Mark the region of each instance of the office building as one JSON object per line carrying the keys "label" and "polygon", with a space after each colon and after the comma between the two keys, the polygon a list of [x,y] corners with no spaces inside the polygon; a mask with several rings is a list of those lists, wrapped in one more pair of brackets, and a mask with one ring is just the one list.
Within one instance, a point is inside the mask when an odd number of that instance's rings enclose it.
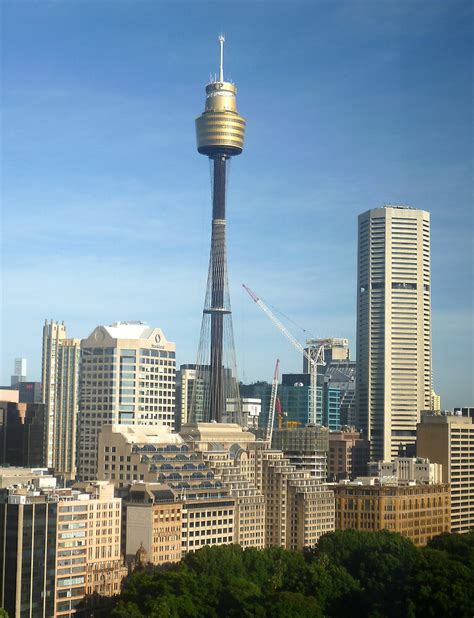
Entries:
{"label": "office building", "polygon": [[186,424],[189,420],[194,384],[196,373],[196,365],[190,364],[185,364],[180,366],[179,371],[176,372],[176,403],[175,428],[178,432],[182,425]]}
{"label": "office building", "polygon": [[282,383],[278,388],[278,396],[280,400],[283,413],[287,422],[296,423],[302,426],[309,424],[318,424],[327,427],[332,431],[340,430],[340,392],[338,388],[334,388],[329,382],[325,382],[322,378],[318,382],[316,397],[316,419],[311,419],[310,392],[310,374],[282,374]]}
{"label": "office building", "polygon": [[390,460],[398,455],[401,449],[414,444],[416,439],[416,425],[420,418],[420,412],[430,406],[431,392],[430,220],[429,212],[398,206],[386,206],[368,211],[359,216],[358,229],[357,353],[357,393],[358,425],[370,442],[372,460]]}
{"label": "office building", "polygon": [[42,386],[40,382],[29,382],[25,382],[19,383],[16,387],[19,393],[19,403],[42,403]]}
{"label": "office building", "polygon": [[358,476],[365,476],[367,471],[367,464],[369,457],[369,444],[366,438],[352,428],[344,427],[339,431],[329,433],[328,476],[329,481],[335,481],[347,479],[352,479]]}
{"label": "office building", "polygon": [[33,403],[29,404],[19,402],[19,392],[15,389],[0,390],[0,465],[41,467],[46,465],[46,427],[45,408],[44,404]]}
{"label": "office building", "polygon": [[175,344],[167,340],[161,328],[153,328],[142,322],[118,322],[108,326],[98,326],[81,344],[82,355],[80,412],[78,444],[78,475],[82,480],[95,479],[97,474],[97,460],[98,432],[103,424],[163,424],[174,429],[176,363],[175,356]]}
{"label": "office building", "polygon": [[43,330],[42,383],[42,393],[43,401],[46,407],[47,465],[55,469],[57,473],[63,474],[70,478],[75,478],[76,470],[76,433],[78,414],[80,352],[80,339],[67,338],[66,325],[52,320],[46,321]]}
{"label": "office building", "polygon": [[451,523],[452,531],[458,533],[467,532],[474,528],[474,425],[471,417],[445,412],[440,413],[428,413],[422,414],[421,421],[417,427],[417,455],[442,465],[443,482],[451,484]]}
{"label": "office building", "polygon": [[121,500],[114,497],[113,486],[106,483],[79,484],[71,488],[57,489],[55,477],[33,477],[33,487],[29,484],[3,490],[0,506],[0,557],[2,566],[0,570],[0,601],[10,616],[60,617],[76,615],[87,597],[94,599],[92,595],[111,596],[119,593],[122,579],[126,573],[120,552]]}
{"label": "office building", "polygon": [[415,545],[425,545],[430,539],[443,533],[451,531],[451,508],[449,484],[444,483],[432,484],[402,483],[398,482],[381,484],[377,478],[366,478],[347,483],[340,483],[334,487],[336,506],[336,529],[352,529],[366,531],[376,531],[384,529],[399,533],[403,536],[412,540]]}
{"label": "office building", "polygon": [[14,365],[14,372],[11,378],[11,385],[12,387],[26,381],[27,377],[27,358],[16,358]]}

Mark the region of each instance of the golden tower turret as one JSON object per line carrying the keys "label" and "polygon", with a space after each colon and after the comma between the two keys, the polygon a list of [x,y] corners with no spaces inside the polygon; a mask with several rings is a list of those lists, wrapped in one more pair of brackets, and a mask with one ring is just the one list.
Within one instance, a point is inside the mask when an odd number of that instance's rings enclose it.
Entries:
{"label": "golden tower turret", "polygon": [[221,34],[219,38],[220,48],[220,64],[219,79],[212,80],[206,87],[206,94],[205,111],[196,120],[196,131],[198,152],[212,158],[217,155],[235,156],[241,154],[243,149],[245,125],[247,121],[237,112],[236,101],[237,88],[233,83],[224,81],[223,66],[223,47],[225,39]]}

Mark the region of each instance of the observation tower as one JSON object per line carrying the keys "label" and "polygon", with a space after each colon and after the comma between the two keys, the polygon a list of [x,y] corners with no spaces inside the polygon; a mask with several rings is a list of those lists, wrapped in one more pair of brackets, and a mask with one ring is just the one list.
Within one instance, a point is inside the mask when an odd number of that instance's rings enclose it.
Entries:
{"label": "observation tower", "polygon": [[224,36],[219,35],[220,57],[219,75],[214,77],[206,87],[205,111],[196,119],[197,148],[199,153],[208,156],[211,168],[212,198],[212,225],[210,258],[206,293],[190,415],[190,421],[219,422],[241,422],[241,405],[238,386],[227,270],[226,243],[226,188],[231,157],[242,154],[246,120],[237,112],[236,101],[237,86],[224,78]]}

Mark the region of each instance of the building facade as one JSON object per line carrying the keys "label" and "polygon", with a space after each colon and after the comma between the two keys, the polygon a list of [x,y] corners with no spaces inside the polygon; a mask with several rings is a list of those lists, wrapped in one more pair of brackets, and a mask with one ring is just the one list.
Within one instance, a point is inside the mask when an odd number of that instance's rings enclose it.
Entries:
{"label": "building facade", "polygon": [[414,444],[416,439],[416,427],[421,411],[429,407],[431,395],[431,338],[430,217],[428,212],[400,206],[386,206],[365,212],[359,216],[358,229],[357,353],[357,392],[358,424],[370,442],[372,460],[389,460],[398,455],[401,448]]}
{"label": "building facade", "polygon": [[165,425],[174,429],[176,364],[175,357],[175,344],[167,340],[160,328],[152,328],[141,322],[118,322],[109,326],[98,326],[81,344],[82,358],[78,450],[78,475],[81,480],[95,479],[97,474],[97,460],[98,432],[104,424],[130,424]]}
{"label": "building facade", "polygon": [[462,533],[474,529],[474,427],[473,418],[445,412],[440,414],[431,413],[423,414],[420,422],[417,427],[417,455],[442,465],[443,482],[451,484],[451,526],[453,532]]}
{"label": "building facade", "polygon": [[374,531],[385,529],[399,533],[413,541],[414,545],[424,545],[432,538],[442,533],[451,531],[451,505],[449,484],[394,484],[380,484],[376,478],[362,481],[336,485],[334,489],[336,504],[336,528]]}

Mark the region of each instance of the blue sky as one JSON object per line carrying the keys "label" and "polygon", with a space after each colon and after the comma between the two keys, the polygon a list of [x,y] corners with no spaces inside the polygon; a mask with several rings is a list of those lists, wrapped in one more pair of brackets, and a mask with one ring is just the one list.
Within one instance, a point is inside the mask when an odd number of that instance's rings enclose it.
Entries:
{"label": "blue sky", "polygon": [[[385,203],[403,203],[432,212],[433,385],[447,406],[474,404],[473,376],[472,63],[473,8],[470,2],[421,1],[235,2],[59,1],[2,1],[2,142],[1,146],[2,222],[1,382],[8,383],[15,355],[28,357],[30,379],[40,378],[42,323],[47,317],[66,321],[69,336],[86,337],[97,324],[139,318],[162,328],[169,339],[176,341],[178,363],[195,362],[207,273],[210,226],[210,188],[208,162],[195,149],[194,118],[203,111],[205,85],[218,60],[217,34],[226,34],[225,74],[238,84],[238,109],[248,120],[245,153],[232,161],[228,203],[228,254],[239,375],[246,381],[271,378],[276,357],[280,357],[283,373],[300,370],[300,356],[240,289],[243,281],[315,336],[348,336],[355,351],[355,322],[357,214]],[[297,338],[306,334],[291,325]]]}

